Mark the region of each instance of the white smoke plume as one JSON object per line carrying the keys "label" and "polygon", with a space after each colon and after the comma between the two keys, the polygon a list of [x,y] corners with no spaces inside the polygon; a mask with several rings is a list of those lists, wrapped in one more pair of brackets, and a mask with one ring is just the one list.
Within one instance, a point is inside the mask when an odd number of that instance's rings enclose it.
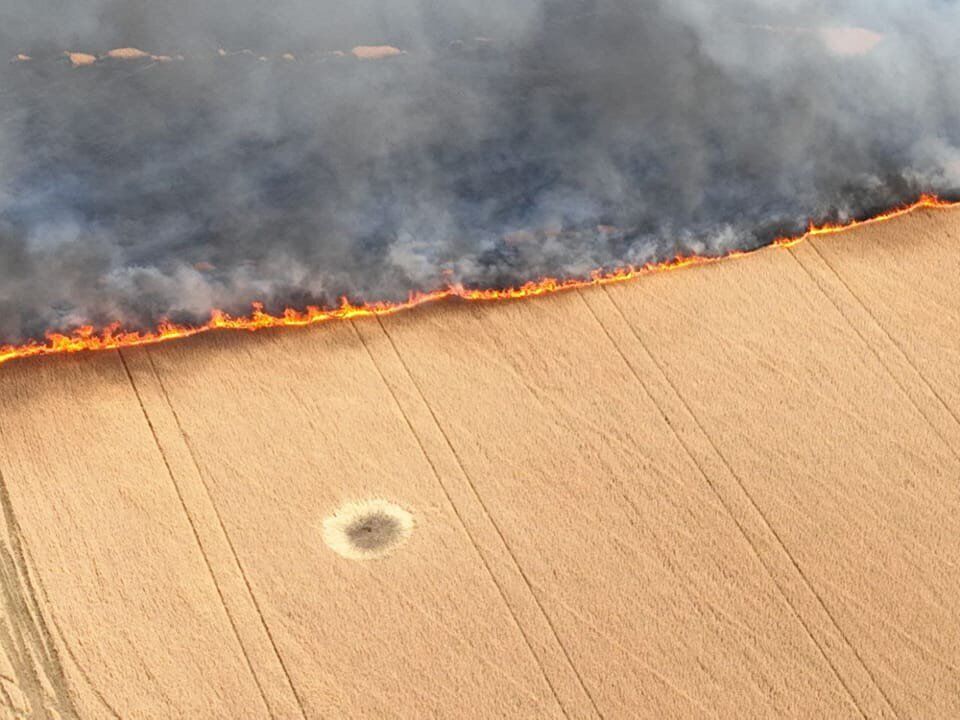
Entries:
{"label": "white smoke plume", "polygon": [[153,326],[158,320],[204,321],[213,307],[241,314],[257,299],[270,309],[335,304],[342,294],[356,301],[394,299],[452,282],[489,287],[669,258],[679,253],[721,254],[801,231],[808,221],[857,217],[913,200],[924,191],[953,197],[960,187],[960,76],[956,72],[960,4],[950,1],[668,0],[447,0],[305,1],[0,0],[0,52],[11,61],[0,67],[0,343],[42,336],[43,332],[118,320],[131,329]]}

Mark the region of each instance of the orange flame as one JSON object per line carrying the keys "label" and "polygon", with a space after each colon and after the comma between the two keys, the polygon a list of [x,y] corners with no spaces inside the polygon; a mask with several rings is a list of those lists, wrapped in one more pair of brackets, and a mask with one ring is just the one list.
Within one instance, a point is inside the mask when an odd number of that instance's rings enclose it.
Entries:
{"label": "orange flame", "polygon": [[[428,292],[414,292],[403,302],[377,302],[354,305],[343,297],[339,307],[326,309],[310,306],[303,310],[287,308],[280,316],[264,312],[262,303],[253,302],[250,316],[232,317],[219,310],[212,311],[210,320],[199,326],[179,325],[163,320],[154,331],[124,331],[118,322],[99,330],[89,326],[81,327],[71,334],[47,333],[46,342],[31,341],[25,344],[0,346],[0,364],[17,358],[112,349],[153,344],[191,336],[213,330],[224,329],[253,331],[268,328],[312,325],[329,321],[389,315],[429,303],[455,298],[467,301],[492,301],[531,298],[577,288],[625,282],[644,275],[711,263],[748,255],[755,251],[735,251],[723,256],[680,256],[667,261],[593,272],[586,278],[559,279],[547,277],[515,287],[500,289],[470,289],[458,284]],[[921,209],[938,209],[960,207],[960,202],[949,202],[932,195],[923,195],[913,204],[888,211],[870,219],[839,224],[811,225],[805,234],[792,238],[776,238],[771,245],[790,248],[807,238],[844,232],[855,228],[887,221]]]}

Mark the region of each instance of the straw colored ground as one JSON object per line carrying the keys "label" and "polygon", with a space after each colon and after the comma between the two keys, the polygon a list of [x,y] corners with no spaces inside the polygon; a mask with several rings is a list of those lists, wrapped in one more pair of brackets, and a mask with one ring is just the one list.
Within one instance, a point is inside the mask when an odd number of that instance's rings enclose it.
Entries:
{"label": "straw colored ground", "polygon": [[[960,211],[935,211],[718,264],[535,300],[487,305],[446,304],[392,317],[249,335],[216,333],[165,346],[15,362],[0,368],[0,649],[0,695],[7,717],[238,718],[421,718],[960,717]],[[342,504],[379,498],[409,511],[414,529],[389,557],[371,560],[346,559],[324,544],[324,523]]]}

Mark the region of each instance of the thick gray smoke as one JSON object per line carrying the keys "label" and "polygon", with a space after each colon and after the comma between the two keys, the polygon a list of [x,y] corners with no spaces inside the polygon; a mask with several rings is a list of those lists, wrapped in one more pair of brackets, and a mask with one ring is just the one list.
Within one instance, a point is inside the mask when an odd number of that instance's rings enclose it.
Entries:
{"label": "thick gray smoke", "polygon": [[[951,196],[960,188],[960,42],[960,5],[950,0],[725,0],[493,0],[272,0],[175,0],[0,0],[0,51],[12,60],[0,69],[0,342],[40,336],[44,330],[121,320],[128,327],[152,326],[160,318],[202,322],[213,306],[242,314],[258,299],[272,309],[333,304],[344,294],[355,300],[394,299],[452,282],[499,287],[546,275],[581,275],[594,268],[757,246],[782,233],[798,233],[808,221],[865,215],[932,191]],[[405,52],[380,59],[359,59],[349,52],[357,45],[391,45]],[[121,46],[173,58],[111,59],[102,55]],[[64,50],[101,56],[94,64],[76,68]]]}

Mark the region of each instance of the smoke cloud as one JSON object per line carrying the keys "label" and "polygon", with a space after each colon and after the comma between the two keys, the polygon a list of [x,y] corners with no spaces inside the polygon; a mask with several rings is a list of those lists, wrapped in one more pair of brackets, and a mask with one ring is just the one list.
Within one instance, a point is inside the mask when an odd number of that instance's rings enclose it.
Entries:
{"label": "smoke cloud", "polygon": [[41,337],[44,331],[120,320],[128,328],[150,327],[162,318],[203,322],[213,307],[241,314],[257,299],[271,309],[335,304],[342,294],[356,301],[405,298],[408,292],[459,282],[472,286],[506,286],[547,275],[576,277],[597,268],[667,259],[681,253],[717,254],[760,246],[780,234],[800,232],[809,220],[847,219],[913,200],[923,191],[952,196],[960,189],[960,75],[956,74],[960,4],[947,0],[728,0],[496,0],[480,3],[464,0],[288,0],[134,1],[0,0],[0,51],[12,61],[0,67],[0,343]]}

